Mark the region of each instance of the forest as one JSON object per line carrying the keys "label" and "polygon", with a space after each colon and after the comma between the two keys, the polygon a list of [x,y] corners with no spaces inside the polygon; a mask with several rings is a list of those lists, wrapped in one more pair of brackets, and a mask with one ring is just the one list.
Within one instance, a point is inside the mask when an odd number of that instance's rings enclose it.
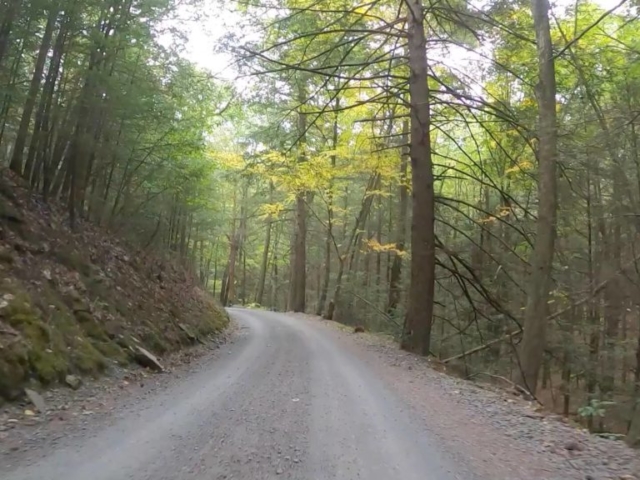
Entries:
{"label": "forest", "polygon": [[[221,303],[311,314],[393,336],[404,350],[430,356],[469,379],[484,376],[518,386],[547,407],[581,422],[594,432],[640,441],[640,254],[634,246],[640,231],[640,8],[632,1],[580,0],[549,5],[547,0],[490,0],[483,2],[452,0],[262,0],[222,2],[211,0],[2,0],[0,7],[0,161],[45,202],[64,204],[73,231],[91,223],[144,249],[179,259]],[[173,20],[186,7],[201,15],[220,11],[235,23],[208,50],[229,59],[234,79],[212,73],[184,56],[185,39]]]}

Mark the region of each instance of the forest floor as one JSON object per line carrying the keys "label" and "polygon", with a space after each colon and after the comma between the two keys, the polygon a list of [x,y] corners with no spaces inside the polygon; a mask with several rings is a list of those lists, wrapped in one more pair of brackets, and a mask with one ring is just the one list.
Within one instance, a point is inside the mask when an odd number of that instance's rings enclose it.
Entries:
{"label": "forest floor", "polygon": [[100,383],[87,383],[75,393],[52,391],[47,401],[53,408],[39,420],[24,418],[16,406],[1,413],[0,420],[0,470],[7,473],[6,480],[31,479],[129,479],[288,479],[313,480],[366,478],[371,480],[528,479],[608,479],[627,480],[640,478],[640,454],[618,441],[601,439],[536,409],[534,405],[498,388],[478,385],[435,371],[427,360],[400,351],[387,338],[370,334],[354,334],[340,325],[305,315],[230,309],[237,324],[225,343],[207,344],[173,359],[162,358],[170,367],[167,374],[150,374],[135,368]]}
{"label": "forest floor", "polygon": [[5,401],[19,401],[25,398],[25,388],[39,393],[61,384],[73,384],[114,371],[125,369],[135,362],[149,362],[148,354],[165,355],[193,345],[222,331],[229,322],[226,313],[202,287],[195,275],[174,258],[151,248],[136,248],[109,230],[80,220],[77,232],[70,229],[65,208],[55,202],[46,203],[38,196],[31,193],[29,186],[10,172],[0,170],[0,409]]}

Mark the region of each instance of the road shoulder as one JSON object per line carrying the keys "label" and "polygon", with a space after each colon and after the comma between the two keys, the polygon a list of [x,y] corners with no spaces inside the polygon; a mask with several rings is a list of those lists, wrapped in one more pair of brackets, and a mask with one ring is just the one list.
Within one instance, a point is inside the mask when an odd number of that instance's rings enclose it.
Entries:
{"label": "road shoulder", "polygon": [[376,371],[389,387],[402,397],[443,445],[458,451],[469,459],[478,473],[487,478],[524,480],[531,479],[631,480],[640,479],[640,452],[633,450],[620,441],[605,439],[564,423],[560,417],[539,412],[534,402],[528,402],[501,389],[460,379],[434,370],[426,358],[403,352],[387,337],[366,333],[356,334],[340,325],[311,315],[289,314],[304,321],[311,322],[327,332],[336,341]]}
{"label": "road shoulder", "polygon": [[245,332],[233,321],[225,332],[201,345],[180,351],[163,359],[166,369],[165,373],[158,373],[133,365],[128,368],[113,369],[110,374],[96,379],[84,378],[82,386],[76,391],[63,386],[48,390],[43,396],[46,406],[46,415],[31,411],[33,407],[24,402],[5,405],[0,412],[0,465],[6,466],[30,463],[56,448],[79,441],[116,422],[124,415],[144,409],[150,399],[177,384],[185,377],[208,366],[213,362],[231,352],[234,344],[241,340]]}

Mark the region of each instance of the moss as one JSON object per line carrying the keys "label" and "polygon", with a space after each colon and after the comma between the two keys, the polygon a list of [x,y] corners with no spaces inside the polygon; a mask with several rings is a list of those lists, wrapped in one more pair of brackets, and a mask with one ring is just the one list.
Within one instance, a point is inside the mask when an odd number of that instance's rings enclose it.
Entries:
{"label": "moss", "polygon": [[125,351],[116,343],[109,341],[107,342],[93,342],[94,348],[99,352],[106,358],[111,359],[115,361],[121,365],[126,365],[128,362],[128,357]]}
{"label": "moss", "polygon": [[152,352],[160,354],[167,352],[169,349],[169,347],[159,334],[155,330],[149,329],[142,337],[142,341]]}
{"label": "moss", "polygon": [[67,307],[62,298],[60,294],[52,287],[50,283],[44,283],[43,287],[36,300],[35,299],[35,303],[41,310],[45,311],[53,309],[60,311],[67,310]]}
{"label": "moss", "polygon": [[[81,310],[74,313],[56,297],[54,292],[48,291],[45,296],[45,303],[49,308],[49,321],[45,323],[39,310],[33,307],[27,294],[16,294],[5,310],[5,320],[24,335],[27,348],[27,359],[28,371],[44,384],[60,381],[72,370],[87,374],[95,374],[103,371],[108,366],[105,356],[112,357],[117,361],[126,362],[126,356],[121,348],[110,342],[105,332],[93,316],[87,311]],[[16,371],[24,380],[25,372],[17,369]],[[73,297],[71,302],[77,305],[80,299]],[[98,348],[90,343],[87,338],[95,340]]]}
{"label": "moss", "polygon": [[91,265],[89,261],[85,259],[82,255],[75,251],[70,247],[61,247],[53,253],[57,261],[68,268],[76,271],[85,276],[90,276],[92,271]]}
{"label": "moss", "polygon": [[112,302],[112,297],[110,288],[107,279],[102,276],[98,275],[91,275],[84,279],[84,283],[86,288],[89,293],[93,298],[97,298],[108,302]]}
{"label": "moss", "polygon": [[17,398],[21,394],[23,383],[28,379],[29,369],[29,365],[26,345],[20,341],[14,341],[10,344],[0,348],[0,397],[10,400]]}
{"label": "moss", "polygon": [[73,365],[80,373],[89,374],[96,374],[104,371],[107,366],[107,361],[103,355],[90,343],[87,341],[79,341],[71,353],[71,357]]}
{"label": "moss", "polygon": [[219,333],[227,327],[229,322],[229,318],[225,310],[218,307],[214,304],[210,304],[205,312],[198,316],[195,322],[193,322],[192,326],[195,330],[200,338]]}
{"label": "moss", "polygon": [[[40,381],[46,384],[56,381],[66,373],[68,366],[66,358],[65,345],[62,336],[52,331],[50,327],[43,321],[41,312],[32,305],[30,298],[25,292],[16,293],[2,313],[7,323],[20,332],[24,340],[27,363],[29,372],[36,376]],[[14,292],[18,290],[18,286],[12,285]],[[23,375],[18,371],[18,375]]]}
{"label": "moss", "polygon": [[125,300],[123,299],[115,298],[113,301],[113,306],[115,310],[115,312],[123,317],[129,317],[129,307]]}
{"label": "moss", "polygon": [[66,356],[50,349],[44,350],[36,348],[31,348],[28,355],[30,368],[33,372],[43,384],[50,384],[63,379],[68,372],[68,362]]}
{"label": "moss", "polygon": [[11,265],[15,262],[15,259],[10,250],[3,248],[1,249],[0,250],[0,262]]}
{"label": "moss", "polygon": [[98,321],[93,316],[90,312],[84,310],[74,311],[74,315],[78,322],[82,331],[87,337],[100,341],[108,341],[109,339],[107,334]]}
{"label": "moss", "polygon": [[[11,399],[16,398],[30,381],[36,381],[45,385],[62,380],[69,373],[97,375],[103,372],[112,360],[124,365],[131,361],[130,355],[134,346],[141,345],[159,355],[223,330],[229,322],[226,312],[204,296],[188,304],[186,299],[180,299],[172,309],[164,303],[156,305],[149,298],[138,296],[137,309],[129,306],[128,295],[115,289],[112,279],[107,278],[80,254],[67,246],[52,254],[62,264],[79,272],[86,289],[58,289],[55,282],[42,282],[36,287],[21,284],[17,277],[0,278],[0,298],[9,302],[2,310],[3,321],[20,333],[21,339],[0,345],[0,397]],[[0,249],[0,264],[12,261],[12,251],[5,259]],[[100,317],[97,312],[107,310],[113,314]],[[184,323],[186,330],[178,327],[178,320]],[[140,341],[132,339],[133,331]]]}
{"label": "moss", "polygon": [[131,350],[135,347],[136,343],[132,338],[131,336],[125,334],[123,335],[121,334],[116,337],[115,342],[117,345],[121,347],[121,349],[125,350]]}

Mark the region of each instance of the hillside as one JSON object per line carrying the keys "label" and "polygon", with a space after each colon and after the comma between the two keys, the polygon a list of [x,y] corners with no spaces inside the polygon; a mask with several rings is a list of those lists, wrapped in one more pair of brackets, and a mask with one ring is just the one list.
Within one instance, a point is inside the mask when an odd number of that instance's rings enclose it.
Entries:
{"label": "hillside", "polygon": [[199,287],[195,276],[176,263],[139,249],[135,249],[89,224],[81,224],[76,232],[72,232],[61,209],[29,194],[25,184],[4,172],[0,180],[0,398],[11,400],[20,395],[27,384],[45,387],[65,380],[67,375],[100,375],[114,365],[124,365],[134,360],[138,346],[158,355],[187,346],[222,330],[229,322],[226,313]]}

